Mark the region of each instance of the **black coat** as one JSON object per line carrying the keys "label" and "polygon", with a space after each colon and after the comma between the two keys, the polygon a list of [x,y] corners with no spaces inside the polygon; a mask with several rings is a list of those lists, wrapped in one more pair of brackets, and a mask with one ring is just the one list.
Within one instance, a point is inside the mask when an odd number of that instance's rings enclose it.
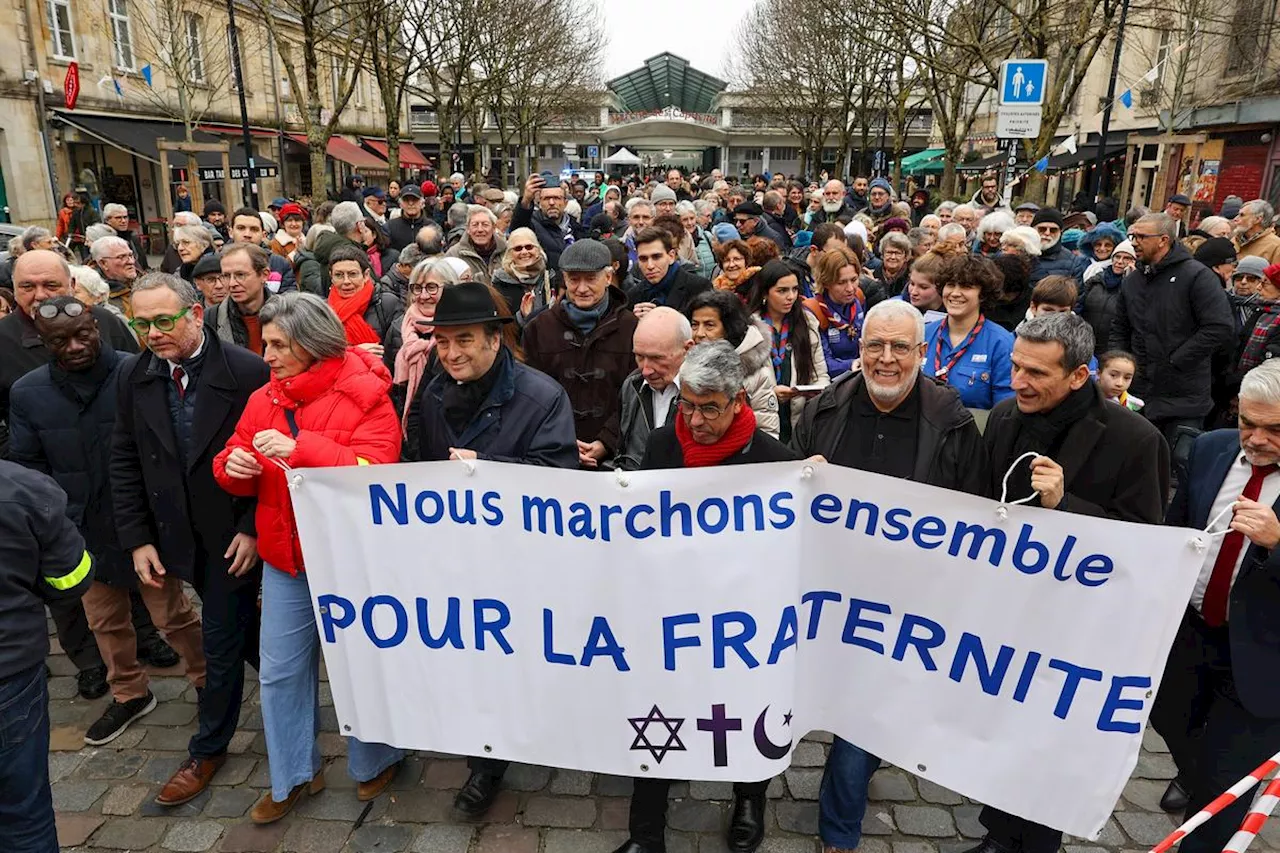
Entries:
{"label": "black coat", "polygon": [[165,389],[171,379],[166,365],[148,353],[133,357],[121,368],[117,417],[112,439],[110,470],[115,497],[115,513],[121,546],[129,550],[148,544],[155,545],[167,573],[191,582],[206,559],[226,569],[230,564],[221,557],[236,533],[254,534],[254,500],[232,497],[216,484],[211,463],[233,433],[250,395],[268,381],[270,372],[260,357],[241,348],[225,344],[206,329],[204,362],[198,378],[190,455],[183,467]]}
{"label": "black coat", "polygon": [[1116,314],[1120,290],[1119,286],[1112,288],[1107,286],[1106,270],[1095,274],[1085,282],[1084,289],[1079,301],[1080,315],[1092,326],[1095,337],[1095,355],[1100,356],[1109,348],[1111,328]]}
{"label": "black coat", "polygon": [[[1253,715],[1266,718],[1280,718],[1280,685],[1273,676],[1280,668],[1280,549],[1265,550],[1245,540],[1246,549],[1239,573],[1230,589],[1228,631],[1234,680],[1241,704]],[[1166,524],[1203,530],[1209,522],[1209,514],[1228,471],[1240,453],[1239,433],[1235,430],[1218,430],[1200,435],[1191,447],[1186,470],[1166,517]],[[1280,501],[1273,508],[1280,513]]]}
{"label": "black coat", "polygon": [[[952,387],[921,374],[917,380],[920,397],[920,420],[912,481],[982,496],[989,495],[987,453],[972,414],[963,406],[958,393]],[[817,399],[805,405],[791,440],[791,448],[802,457],[821,455],[830,458],[840,444],[845,429],[854,419],[852,408],[855,396],[866,380],[859,372],[840,375]]]}
{"label": "black coat", "polygon": [[95,369],[99,371],[96,393],[86,394],[83,402],[67,384],[67,373],[52,363],[33,370],[14,384],[11,394],[10,425],[10,460],[52,476],[67,494],[67,515],[84,537],[87,549],[96,561],[95,580],[114,585],[133,585],[135,576],[130,554],[121,548],[115,530],[109,469],[111,439],[116,417],[118,374],[130,356],[104,346]]}
{"label": "black coat", "polygon": [[1185,247],[1176,243],[1164,258],[1152,266],[1141,265],[1130,271],[1122,282],[1110,333],[1109,348],[1132,352],[1138,360],[1131,391],[1145,401],[1144,414],[1151,419],[1202,417],[1211,410],[1211,356],[1220,349],[1230,347],[1235,329],[1231,308],[1220,279],[1214,272],[1193,259]]}
{"label": "black coat", "polygon": [[[676,310],[683,314],[692,298],[699,293],[711,289],[712,285],[710,281],[691,272],[686,268],[680,265],[663,304]],[[648,292],[651,286],[641,275],[637,266],[633,275],[627,278],[626,295],[629,304],[634,305],[649,301]]]}
{"label": "black coat", "polygon": [[[640,470],[684,468],[683,452],[674,425],[669,423],[654,431],[650,436],[640,466]],[[793,461],[799,458],[793,450],[757,428],[752,438],[744,448],[719,464],[725,465]]]}
{"label": "black coat", "polygon": [[[1160,524],[1169,490],[1170,455],[1168,446],[1158,429],[1141,416],[1104,399],[1096,384],[1089,382],[1094,396],[1086,415],[1070,426],[1060,449],[1053,458],[1064,470],[1065,496],[1058,509],[1088,515],[1149,524]],[[998,403],[990,413],[984,436],[989,453],[991,478],[990,496],[999,498],[1003,477],[1016,458],[1015,447],[1022,417],[1015,396]],[[1008,495],[1014,500],[1024,495]]]}
{"label": "black coat", "polygon": [[[546,219],[540,210],[535,210],[533,206],[525,207],[522,199],[514,209],[511,225],[511,231],[521,227],[530,227],[547,256],[547,268],[554,270],[559,270],[559,257],[567,246],[564,235],[558,225]],[[561,215],[569,221],[570,232],[575,240],[587,236],[586,229],[566,214]]]}
{"label": "black coat", "polygon": [[401,216],[388,219],[386,230],[390,241],[390,248],[397,252],[414,243],[419,229],[434,221],[427,212],[423,211],[419,218],[411,219],[402,214]]}

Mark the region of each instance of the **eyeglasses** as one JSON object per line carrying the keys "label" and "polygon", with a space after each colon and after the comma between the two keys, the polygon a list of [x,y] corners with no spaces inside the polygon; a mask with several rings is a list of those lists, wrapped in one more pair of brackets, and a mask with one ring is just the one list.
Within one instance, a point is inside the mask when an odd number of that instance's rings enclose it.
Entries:
{"label": "eyeglasses", "polygon": [[861,350],[866,354],[877,357],[883,354],[887,346],[895,357],[902,358],[910,354],[920,344],[914,344],[903,341],[864,340],[861,344]]}
{"label": "eyeglasses", "polygon": [[233,280],[237,283],[242,284],[252,279],[256,273],[238,271],[230,273],[220,273],[216,275],[218,282],[224,282],[229,280]]}
{"label": "eyeglasses", "polygon": [[359,281],[363,279],[365,275],[364,270],[360,270],[352,272],[350,271],[344,272],[331,272],[331,278],[334,281]]}
{"label": "eyeglasses", "polygon": [[677,407],[681,414],[691,418],[695,411],[701,414],[705,421],[714,421],[721,417],[728,409],[711,403],[699,405],[683,398],[677,398]]}
{"label": "eyeglasses", "polygon": [[409,292],[414,295],[419,295],[424,293],[428,295],[437,295],[442,289],[442,285],[435,282],[428,282],[424,283],[415,283],[409,285]]}
{"label": "eyeglasses", "polygon": [[162,315],[150,319],[142,318],[131,319],[128,324],[136,333],[144,335],[153,327],[162,332],[170,332],[174,330],[178,321],[189,313],[190,307],[184,309],[175,315]]}
{"label": "eyeglasses", "polygon": [[537,247],[531,244],[527,245],[512,246],[510,247],[513,252],[530,252],[535,251]]}
{"label": "eyeglasses", "polygon": [[37,308],[37,312],[40,317],[47,320],[51,320],[62,314],[72,318],[80,316],[87,310],[86,305],[76,301],[60,305],[47,302],[40,304]]}
{"label": "eyeglasses", "polygon": [[103,261],[122,261],[126,260],[133,261],[135,256],[131,253],[130,253],[113,256],[106,256],[100,259]]}
{"label": "eyeglasses", "polygon": [[1159,234],[1147,234],[1130,231],[1126,236],[1131,240],[1141,240],[1155,238],[1162,236],[1164,236]]}

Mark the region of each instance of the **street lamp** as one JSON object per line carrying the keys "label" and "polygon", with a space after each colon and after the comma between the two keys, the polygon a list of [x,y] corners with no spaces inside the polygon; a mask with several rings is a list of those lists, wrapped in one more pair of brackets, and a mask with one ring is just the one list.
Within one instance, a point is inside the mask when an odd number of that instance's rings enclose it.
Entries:
{"label": "street lamp", "polygon": [[246,164],[246,173],[244,179],[244,203],[257,211],[258,203],[256,188],[256,170],[252,148],[252,143],[246,104],[245,89],[242,73],[239,43],[234,8],[234,0],[226,0],[233,78],[237,87]]}

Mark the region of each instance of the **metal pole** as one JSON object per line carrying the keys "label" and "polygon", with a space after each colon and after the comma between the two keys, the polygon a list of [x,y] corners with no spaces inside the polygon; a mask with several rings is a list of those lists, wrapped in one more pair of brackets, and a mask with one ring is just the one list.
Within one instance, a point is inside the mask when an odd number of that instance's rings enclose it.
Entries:
{"label": "metal pole", "polygon": [[1129,6],[1129,0],[1122,0],[1120,19],[1116,34],[1109,83],[1100,128],[1100,136],[1092,183],[1092,194],[1096,202],[1101,195],[1101,187],[1111,115],[1124,39],[1124,34]]}
{"label": "metal pole", "polygon": [[256,179],[256,167],[253,154],[251,133],[249,127],[244,84],[241,69],[241,61],[238,37],[238,31],[235,20],[234,4],[235,0],[226,0],[233,70],[233,78],[237,86],[246,163],[246,172],[244,180],[244,203],[253,209],[258,210]]}
{"label": "metal pole", "polygon": [[282,113],[279,89],[280,85],[280,74],[276,61],[276,54],[274,46],[274,37],[269,34],[267,40],[269,59],[273,81],[272,87],[278,138],[279,168],[280,194],[285,197],[289,196],[285,164],[285,127]]}

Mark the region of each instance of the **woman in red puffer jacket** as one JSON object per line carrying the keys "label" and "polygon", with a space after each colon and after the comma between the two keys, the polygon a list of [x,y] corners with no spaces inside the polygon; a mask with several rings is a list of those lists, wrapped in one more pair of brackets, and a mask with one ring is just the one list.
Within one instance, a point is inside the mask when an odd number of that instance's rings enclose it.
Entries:
{"label": "woman in red puffer jacket", "polygon": [[[333,310],[318,296],[291,292],[272,299],[260,312],[266,361],[272,372],[271,382],[252,395],[227,446],[214,460],[214,474],[220,485],[233,495],[257,498],[256,520],[259,553],[264,561],[261,644],[260,689],[272,788],[251,810],[254,823],[273,823],[286,815],[304,792],[316,793],[324,787],[321,758],[316,738],[318,716],[319,640],[285,472],[278,462],[294,469],[398,462],[402,432],[389,395],[391,376],[381,360],[362,350],[347,347],[343,328]],[[348,737],[348,767],[362,800],[374,799],[390,782],[405,752],[384,744],[364,743]]]}

